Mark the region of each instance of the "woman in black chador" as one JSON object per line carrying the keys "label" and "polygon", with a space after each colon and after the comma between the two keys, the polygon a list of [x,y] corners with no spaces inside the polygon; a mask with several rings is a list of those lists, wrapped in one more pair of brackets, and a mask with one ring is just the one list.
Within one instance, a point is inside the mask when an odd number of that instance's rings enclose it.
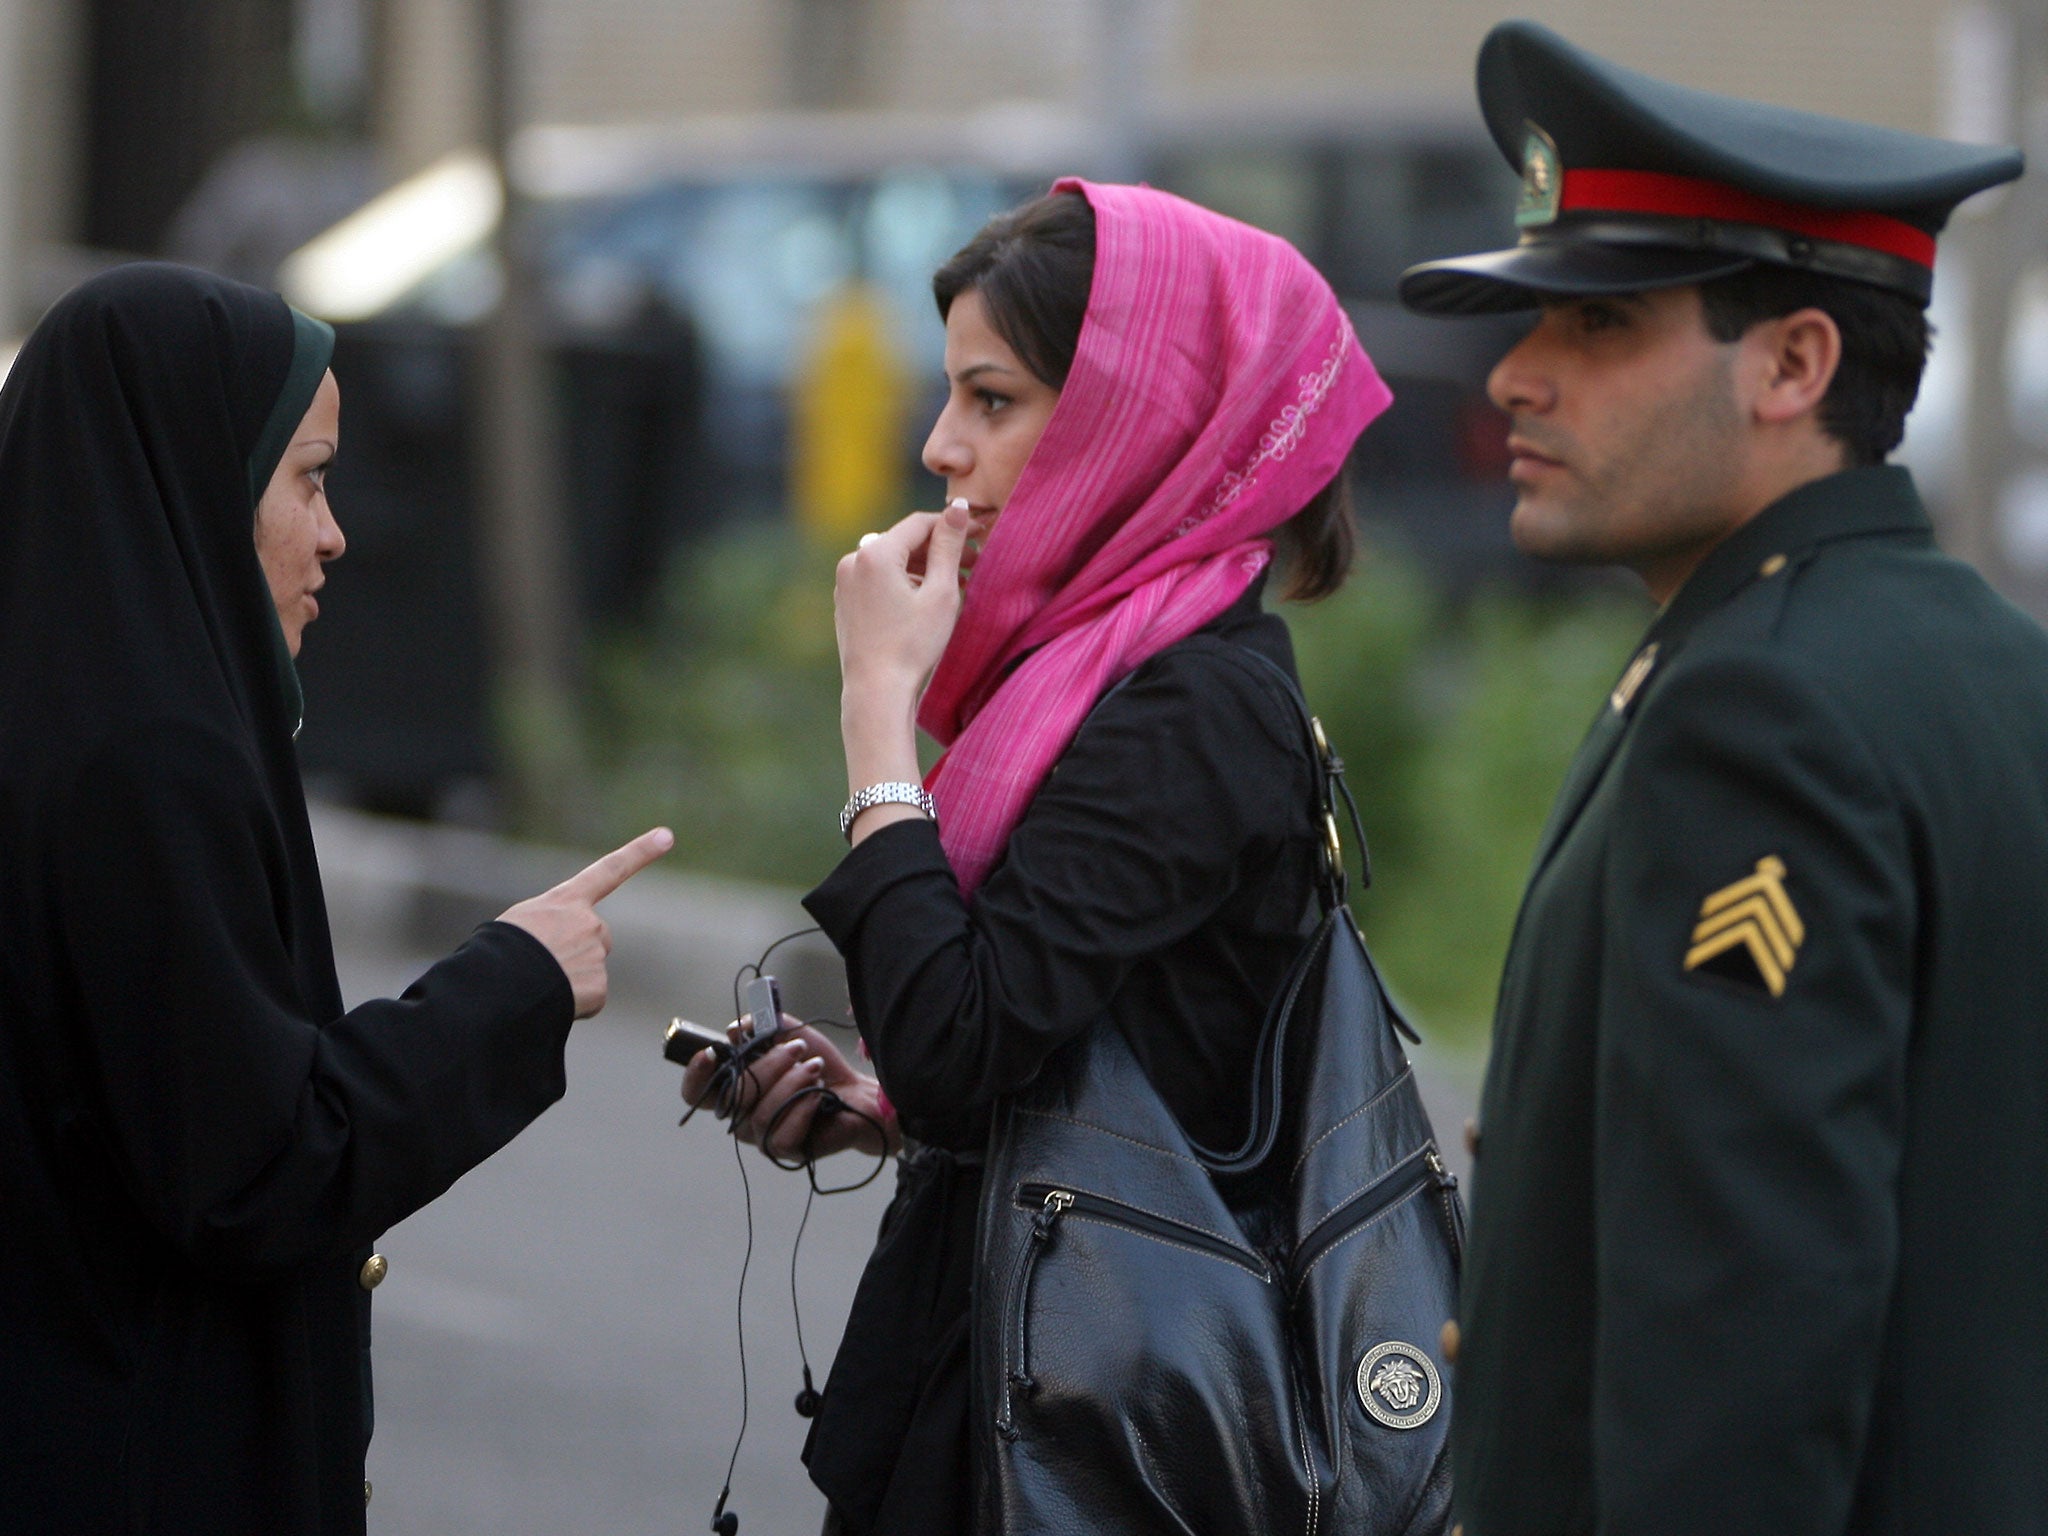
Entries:
{"label": "woman in black chador", "polygon": [[343,1012],[292,741],[301,710],[292,659],[341,536],[325,503],[324,476],[339,436],[330,333],[269,294],[177,267],[138,264],[90,281],[56,306],[26,343],[0,395],[0,1205],[8,1238],[0,1247],[0,1529],[52,1535],[122,1532],[361,1532],[370,1419],[369,1289],[383,1273],[370,1242],[503,1144],[564,1091],[562,1049],[571,1021],[603,1004],[605,933],[590,904],[668,844],[658,831],[485,927],[399,999]]}

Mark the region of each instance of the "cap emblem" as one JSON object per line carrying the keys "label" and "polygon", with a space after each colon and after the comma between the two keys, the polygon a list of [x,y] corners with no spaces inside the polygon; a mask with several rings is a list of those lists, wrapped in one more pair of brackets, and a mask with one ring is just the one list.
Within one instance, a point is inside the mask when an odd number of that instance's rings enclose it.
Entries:
{"label": "cap emblem", "polygon": [[1373,1348],[1361,1360],[1356,1377],[1356,1388],[1364,1409],[1378,1422],[1392,1429],[1403,1430],[1418,1428],[1434,1416],[1442,1397],[1441,1380],[1431,1359],[1417,1347],[1398,1341],[1388,1341]]}
{"label": "cap emblem", "polygon": [[1540,127],[1529,122],[1522,157],[1523,180],[1514,218],[1517,227],[1526,229],[1550,224],[1557,218],[1564,184],[1563,166],[1556,145]]}

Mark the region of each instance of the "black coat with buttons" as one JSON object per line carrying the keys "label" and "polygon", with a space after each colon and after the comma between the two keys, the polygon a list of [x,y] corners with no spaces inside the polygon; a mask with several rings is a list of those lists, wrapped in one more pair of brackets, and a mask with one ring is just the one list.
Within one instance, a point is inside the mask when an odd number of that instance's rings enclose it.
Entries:
{"label": "black coat with buttons", "polygon": [[2048,1529],[2048,827],[2048,638],[1964,566],[1939,554],[1904,470],[1856,469],[1799,488],[1717,546],[1659,616],[1581,749],[1543,838],[1508,959],[1484,1097],[1453,1437],[1466,1536],[2016,1532]]}
{"label": "black coat with buttons", "polygon": [[28,1536],[311,1536],[364,1530],[364,1454],[370,1431],[368,1244],[387,1227],[435,1196],[560,1096],[573,999],[561,967],[523,930],[490,924],[401,998],[343,1011],[293,742],[298,692],[254,534],[257,504],[327,367],[328,337],[273,295],[176,266],[137,264],[93,278],[50,310],[0,387],[0,1297],[0,1531]]}
{"label": "black coat with buttons", "polygon": [[[289,1536],[362,1532],[370,1403],[370,1242],[505,1142],[564,1091],[562,1052],[574,1008],[566,976],[536,939],[509,924],[491,923],[398,998],[324,1016],[302,1000],[274,914],[294,897],[259,853],[266,815],[230,755],[146,728],[84,775],[67,814],[52,814],[25,881],[10,869],[0,972],[0,1164],[7,1240],[1,1247],[0,1530],[50,1536],[205,1532],[212,1536]],[[325,926],[295,942],[326,952]]]}
{"label": "black coat with buttons", "polygon": [[[267,816],[228,756],[147,730],[84,778],[71,815],[50,818],[50,841],[30,852],[49,898],[29,905],[18,870],[8,870],[0,1040],[0,1291],[8,1298],[0,1352],[0,1530],[50,1536],[207,1532],[209,1536],[329,1536],[363,1531],[370,1400],[370,1242],[506,1142],[564,1091],[563,1050],[574,1008],[566,976],[534,937],[505,923],[488,924],[399,998],[324,1015],[302,1000],[274,914],[307,894],[284,889],[258,850]],[[325,926],[294,941],[326,953]],[[404,1285],[402,1256],[388,1283]]]}

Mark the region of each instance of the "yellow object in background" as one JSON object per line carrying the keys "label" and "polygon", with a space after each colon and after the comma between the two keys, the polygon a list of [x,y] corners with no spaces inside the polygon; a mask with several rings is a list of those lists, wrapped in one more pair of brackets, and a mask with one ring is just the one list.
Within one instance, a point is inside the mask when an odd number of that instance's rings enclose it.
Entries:
{"label": "yellow object in background", "polygon": [[888,312],[880,296],[864,284],[849,281],[817,307],[813,337],[793,387],[791,405],[791,496],[799,526],[823,543],[848,546],[864,531],[888,526],[908,511],[905,438],[908,386],[904,368],[890,341]]}

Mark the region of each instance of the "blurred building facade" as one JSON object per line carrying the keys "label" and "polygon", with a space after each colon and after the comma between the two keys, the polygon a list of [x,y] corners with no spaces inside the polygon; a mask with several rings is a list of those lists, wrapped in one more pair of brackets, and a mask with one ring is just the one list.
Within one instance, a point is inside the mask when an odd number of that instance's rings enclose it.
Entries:
{"label": "blurred building facade", "polygon": [[[969,112],[1012,101],[1051,103],[1093,123],[1111,147],[1145,115],[1223,99],[1287,110],[1296,102],[1434,102],[1444,112],[1471,113],[1471,60],[1501,0],[1031,0],[427,0],[0,0],[0,345],[73,279],[113,255],[171,253],[250,276],[367,194],[461,148],[488,142],[491,107],[508,89],[518,122],[603,125],[811,110]],[[1598,51],[1686,83],[1912,130],[1954,133],[2048,146],[2048,19],[2039,0],[1734,0],[1676,10],[1623,0],[1526,0],[1517,6]],[[2043,196],[2025,184],[1990,216],[1967,219],[1947,244],[1947,293],[1977,292],[1973,308],[1938,312],[1961,377],[1929,383],[1961,403],[1927,437],[1948,450],[1953,542],[2041,612],[2048,612],[2048,434],[2028,425],[2048,396],[2048,223]],[[210,247],[178,221],[205,197],[237,204],[247,250]],[[512,30],[511,77],[492,75],[483,41],[493,25]],[[2033,314],[2040,345],[2012,347]]]}
{"label": "blurred building facade", "polygon": [[45,0],[0,0],[0,343],[7,341],[30,316],[32,273],[47,253],[77,238],[81,169],[78,163],[80,119],[75,84],[79,31],[68,8]]}
{"label": "blurred building facade", "polygon": [[[1168,96],[1287,90],[1292,84],[1337,82],[1366,91],[1441,92],[1469,100],[1472,63],[1480,38],[1504,13],[1498,0],[1293,0],[1278,6],[1253,0],[822,0],[529,0],[533,107],[540,116],[577,121],[632,120],[692,111],[744,111],[786,106],[963,107],[1002,97],[1087,99],[1104,88],[1103,66],[1133,62],[1125,33],[1138,31],[1151,79],[1110,81],[1117,89],[1155,89]],[[1940,121],[1940,73],[1928,66],[1940,48],[1950,0],[1817,0],[1791,7],[1774,0],[1731,0],[1683,9],[1643,6],[1628,0],[1525,0],[1511,10],[1546,22],[1594,49],[1698,85],[1925,131]],[[408,0],[431,9],[460,0]]]}
{"label": "blurred building facade", "polygon": [[[1471,61],[1499,0],[1292,0],[1283,7],[1252,0],[914,0],[202,0],[171,7],[152,0],[0,0],[0,317],[17,323],[42,294],[31,274],[51,246],[149,249],[212,159],[238,139],[265,129],[360,128],[377,144],[380,175],[392,180],[480,137],[485,100],[477,37],[487,11],[503,9],[519,27],[519,113],[528,122],[619,123],[797,108],[958,110],[1012,98],[1134,110],[1143,103],[1351,92],[1469,102]],[[1676,11],[1619,0],[1532,0],[1520,7],[1597,50],[1699,85],[1921,131],[1939,131],[1952,116],[1947,43],[1961,0],[1733,0]]]}
{"label": "blurred building facade", "polygon": [[[624,123],[797,108],[963,110],[1018,98],[1115,113],[1218,97],[1391,96],[1469,104],[1471,61],[1499,0],[1292,0],[1283,7],[1252,0],[916,0],[192,0],[0,0],[0,326],[16,328],[49,294],[37,275],[64,246],[150,251],[211,162],[238,140],[265,130],[362,132],[375,144],[377,176],[391,181],[481,137],[486,96],[477,38],[488,12],[510,14],[519,30],[518,113],[527,122]],[[1948,37],[1962,0],[1729,0],[1677,12],[1616,0],[1534,0],[1519,7],[1598,50],[1697,85],[1929,132],[1952,119]]]}

